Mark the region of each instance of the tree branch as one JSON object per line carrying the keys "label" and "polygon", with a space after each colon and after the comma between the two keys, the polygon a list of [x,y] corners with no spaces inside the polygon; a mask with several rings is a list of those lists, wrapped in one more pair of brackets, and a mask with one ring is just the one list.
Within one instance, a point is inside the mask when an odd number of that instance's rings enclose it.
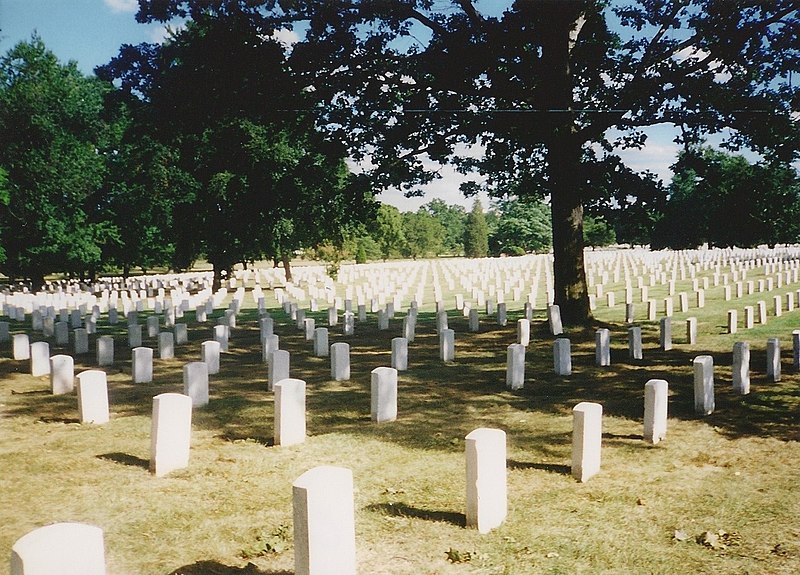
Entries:
{"label": "tree branch", "polygon": [[457,0],[459,4],[463,10],[467,15],[472,23],[479,27],[482,24],[483,20],[482,18],[475,8],[471,1],[472,0]]}

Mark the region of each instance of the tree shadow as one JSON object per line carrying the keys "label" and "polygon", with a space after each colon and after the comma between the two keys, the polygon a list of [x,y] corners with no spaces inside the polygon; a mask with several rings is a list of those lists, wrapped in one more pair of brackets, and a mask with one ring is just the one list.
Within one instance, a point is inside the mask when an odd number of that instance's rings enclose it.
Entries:
{"label": "tree shadow", "polygon": [[216,561],[199,561],[190,565],[183,566],[169,573],[169,575],[294,575],[294,572],[283,570],[265,570],[259,569],[254,563],[249,563],[243,567],[236,567],[225,565]]}
{"label": "tree shadow", "polygon": [[507,469],[518,470],[534,469],[567,476],[571,476],[571,467],[568,465],[560,464],[544,463],[524,462],[513,460],[507,460]]}
{"label": "tree shadow", "polygon": [[389,503],[372,504],[365,507],[365,509],[382,513],[390,516],[414,518],[421,519],[429,521],[449,523],[461,527],[466,527],[466,517],[463,513],[443,511],[434,511],[410,506],[404,503],[395,502]]}
{"label": "tree shadow", "polygon": [[95,456],[99,459],[109,461],[128,466],[144,468],[144,469],[149,471],[150,462],[149,461],[130,454],[118,452],[108,453]]}

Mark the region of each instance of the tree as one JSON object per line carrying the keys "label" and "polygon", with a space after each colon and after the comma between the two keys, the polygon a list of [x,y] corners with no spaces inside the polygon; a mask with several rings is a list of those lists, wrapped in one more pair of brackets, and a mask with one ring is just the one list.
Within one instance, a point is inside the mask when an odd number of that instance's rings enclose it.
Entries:
{"label": "tree", "polygon": [[678,249],[693,248],[704,243],[719,247],[753,247],[761,244],[792,243],[800,239],[800,179],[795,169],[786,164],[771,162],[751,164],[742,156],[728,154],[705,147],[688,149],[682,153],[673,167],[674,175],[664,217],[655,229],[652,244],[654,248],[669,247]]}
{"label": "tree", "polygon": [[603,247],[616,243],[616,235],[614,230],[603,218],[590,216],[584,216],[584,225],[583,229],[585,245],[592,247]]}
{"label": "tree", "polygon": [[498,222],[495,230],[490,236],[489,241],[492,253],[497,254],[518,255],[545,250],[551,246],[552,232],[550,222],[550,214],[548,206],[537,200],[522,201],[516,198],[497,201],[494,206],[498,216]]}
{"label": "tree", "polygon": [[237,262],[272,257],[283,261],[287,277],[291,281],[290,260],[296,251],[328,241],[341,246],[348,225],[373,215],[372,193],[361,184],[367,180],[351,175],[344,161],[344,148],[315,129],[313,116],[296,110],[303,107],[303,91],[285,71],[285,49],[274,37],[263,34],[258,24],[241,11],[233,11],[219,17],[207,12],[198,13],[164,45],[124,46],[112,62],[98,71],[106,79],[120,81],[124,93],[140,98],[143,119],[149,125],[148,133],[175,156],[174,164],[183,186],[173,204],[173,267],[184,268],[202,254],[214,267],[214,287],[219,286],[221,276]]}
{"label": "tree", "polygon": [[83,77],[74,62],[62,65],[37,35],[29,41],[19,43],[0,59],[0,163],[6,175],[3,187],[8,200],[0,203],[0,232],[7,257],[0,270],[12,278],[28,278],[37,290],[47,272],[65,272],[81,276],[100,263],[101,253],[97,244],[102,241],[103,228],[89,220],[97,202],[105,172],[103,156],[97,152],[104,147],[105,126],[101,118],[104,94],[110,87],[94,78]]}
{"label": "tree", "polygon": [[[747,145],[785,160],[797,157],[799,128],[793,117],[799,95],[791,79],[799,55],[797,3],[793,0],[741,3],[724,0],[632,0],[626,4],[592,0],[516,0],[500,15],[482,12],[473,0],[434,3],[429,0],[295,0],[291,2],[182,1],[164,2],[141,1],[140,20],[165,20],[174,15],[242,9],[262,22],[266,33],[302,22],[306,35],[293,49],[288,63],[303,85],[313,86],[320,122],[341,141],[347,142],[356,161],[368,156],[374,168],[371,180],[377,189],[396,184],[409,192],[438,176],[436,163],[452,162],[465,172],[476,170],[485,177],[463,186],[468,194],[481,188],[503,195],[549,195],[552,209],[555,303],[559,303],[564,323],[585,323],[591,318],[583,258],[583,209],[588,194],[586,172],[593,164],[592,149],[610,157],[619,148],[642,146],[645,138],[642,128],[666,122],[683,128],[683,140],[692,141],[704,133],[730,128],[729,145]],[[482,146],[482,155],[469,148]]]}
{"label": "tree", "polygon": [[488,228],[482,206],[479,200],[475,200],[472,209],[467,215],[464,233],[464,253],[466,257],[475,258],[486,257],[488,254]]}
{"label": "tree", "polygon": [[402,215],[396,207],[386,204],[381,204],[377,212],[376,225],[373,230],[373,237],[380,247],[381,253],[384,261],[393,255],[401,253],[404,248],[406,239],[405,238]]}
{"label": "tree", "polygon": [[414,259],[440,253],[442,248],[442,239],[444,235],[444,229],[440,221],[422,207],[416,212],[409,212],[403,213],[403,231],[405,239],[403,254]]}
{"label": "tree", "polygon": [[466,218],[466,211],[462,205],[448,205],[443,199],[435,198],[422,207],[438,220],[443,229],[442,244],[443,253],[457,255],[462,253],[463,247],[464,225]]}

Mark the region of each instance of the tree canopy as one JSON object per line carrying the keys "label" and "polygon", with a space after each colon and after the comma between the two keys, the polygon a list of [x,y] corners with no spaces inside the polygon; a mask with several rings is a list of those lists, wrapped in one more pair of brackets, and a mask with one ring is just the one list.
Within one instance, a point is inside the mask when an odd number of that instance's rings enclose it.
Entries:
{"label": "tree canopy", "polygon": [[[140,21],[165,20],[175,16],[197,19],[208,13],[228,16],[241,13],[259,22],[263,35],[287,28],[305,32],[287,60],[298,84],[309,88],[320,124],[347,146],[355,160],[369,158],[375,187],[397,185],[411,192],[438,174],[431,164],[450,161],[466,172],[476,171],[485,176],[464,187],[467,192],[483,187],[495,194],[550,195],[552,208],[555,298],[567,323],[586,321],[590,316],[583,260],[583,205],[589,195],[586,173],[596,162],[590,152],[601,150],[600,162],[620,148],[642,145],[645,127],[665,122],[681,127],[684,140],[691,141],[706,133],[727,130],[729,146],[747,145],[771,157],[790,159],[797,155],[798,126],[791,113],[797,109],[798,89],[790,82],[800,54],[797,4],[792,0],[740,3],[727,0],[650,0],[607,2],[600,0],[518,0],[499,13],[469,0],[435,3],[428,0],[296,0],[292,2],[219,0],[215,2],[141,0]],[[477,146],[484,151],[476,156],[469,148]]]}

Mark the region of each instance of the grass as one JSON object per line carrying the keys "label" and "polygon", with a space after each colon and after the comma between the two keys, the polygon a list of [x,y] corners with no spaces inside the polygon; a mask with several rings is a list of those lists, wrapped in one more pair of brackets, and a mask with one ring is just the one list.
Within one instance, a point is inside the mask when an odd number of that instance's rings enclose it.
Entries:
{"label": "grass", "polygon": [[[425,306],[421,309],[416,341],[409,346],[410,370],[400,373],[399,420],[376,426],[369,418],[370,370],[390,363],[390,338],[400,335],[402,313],[382,332],[373,313],[350,338],[353,376],[349,382],[330,381],[328,358],[312,357],[312,346],[279,308],[272,309],[282,348],[291,351],[292,376],[307,380],[308,439],[301,446],[275,447],[272,442],[273,406],[260,356],[257,315],[248,296],[218,376],[212,376],[211,404],[194,412],[190,467],[159,479],[148,473],[151,398],[158,393],[182,390],[182,364],[199,359],[200,343],[210,338],[212,321],[198,325],[188,316],[190,344],[178,347],[176,360],[156,360],[153,384],[130,383],[130,356],[120,327],[100,325],[99,335],[112,332],[116,337],[117,364],[108,373],[112,420],[104,426],[79,425],[75,396],[49,396],[49,379],[29,376],[27,362],[11,361],[9,343],[0,350],[0,485],[7,503],[0,507],[0,548],[7,551],[26,532],[55,521],[80,521],[103,527],[110,575],[284,575],[294,573],[291,534],[291,483],[306,470],[323,463],[349,467],[354,473],[358,572],[390,575],[638,573],[788,574],[800,571],[800,501],[797,496],[800,426],[800,377],[791,368],[790,331],[800,327],[798,310],[734,335],[725,333],[726,310],[745,306],[797,288],[790,286],[731,302],[722,301],[722,287],[707,291],[705,309],[674,314],[672,351],[658,349],[658,322],[646,322],[643,304],[637,304],[637,319],[644,332],[644,360],[628,361],[623,303],[609,309],[601,301],[595,313],[598,325],[612,329],[612,367],[594,367],[594,328],[568,330],[573,352],[573,376],[553,376],[552,343],[541,308],[536,310],[526,361],[526,387],[513,393],[504,388],[506,347],[515,341],[514,321],[521,316],[521,302],[510,304],[509,325],[502,328],[483,316],[480,334],[469,333],[466,319],[450,309],[450,327],[456,331],[456,362],[445,365],[438,360],[429,272]],[[508,433],[508,520],[486,536],[464,527],[464,436],[476,427],[499,427]],[[584,399],[604,404],[602,472],[583,485],[570,478],[571,408]],[[642,442],[643,386],[649,378],[664,378],[670,383],[670,419],[666,441],[654,447]],[[716,363],[716,412],[703,418],[694,415],[691,359],[709,353]],[[751,341],[752,393],[734,396],[730,388],[731,348],[739,340]],[[764,375],[766,337],[779,336],[784,347],[781,383],[768,383]],[[700,340],[691,348],[683,341],[682,319],[698,316]],[[449,308],[458,283],[448,290],[447,273],[455,277],[456,262],[438,268]],[[725,531],[718,548],[697,543],[696,536]],[[95,366],[93,354],[76,357],[76,372]],[[279,552],[256,553],[264,539],[276,543]],[[623,302],[623,283],[605,285]],[[330,343],[344,340],[340,326],[331,328]],[[323,326],[326,322],[323,303],[320,312],[307,313]],[[666,286],[651,286],[650,297],[664,297]],[[12,333],[30,329],[28,324],[12,322]],[[684,280],[675,291],[690,291],[691,280]],[[747,279],[763,277],[751,269]]]}

